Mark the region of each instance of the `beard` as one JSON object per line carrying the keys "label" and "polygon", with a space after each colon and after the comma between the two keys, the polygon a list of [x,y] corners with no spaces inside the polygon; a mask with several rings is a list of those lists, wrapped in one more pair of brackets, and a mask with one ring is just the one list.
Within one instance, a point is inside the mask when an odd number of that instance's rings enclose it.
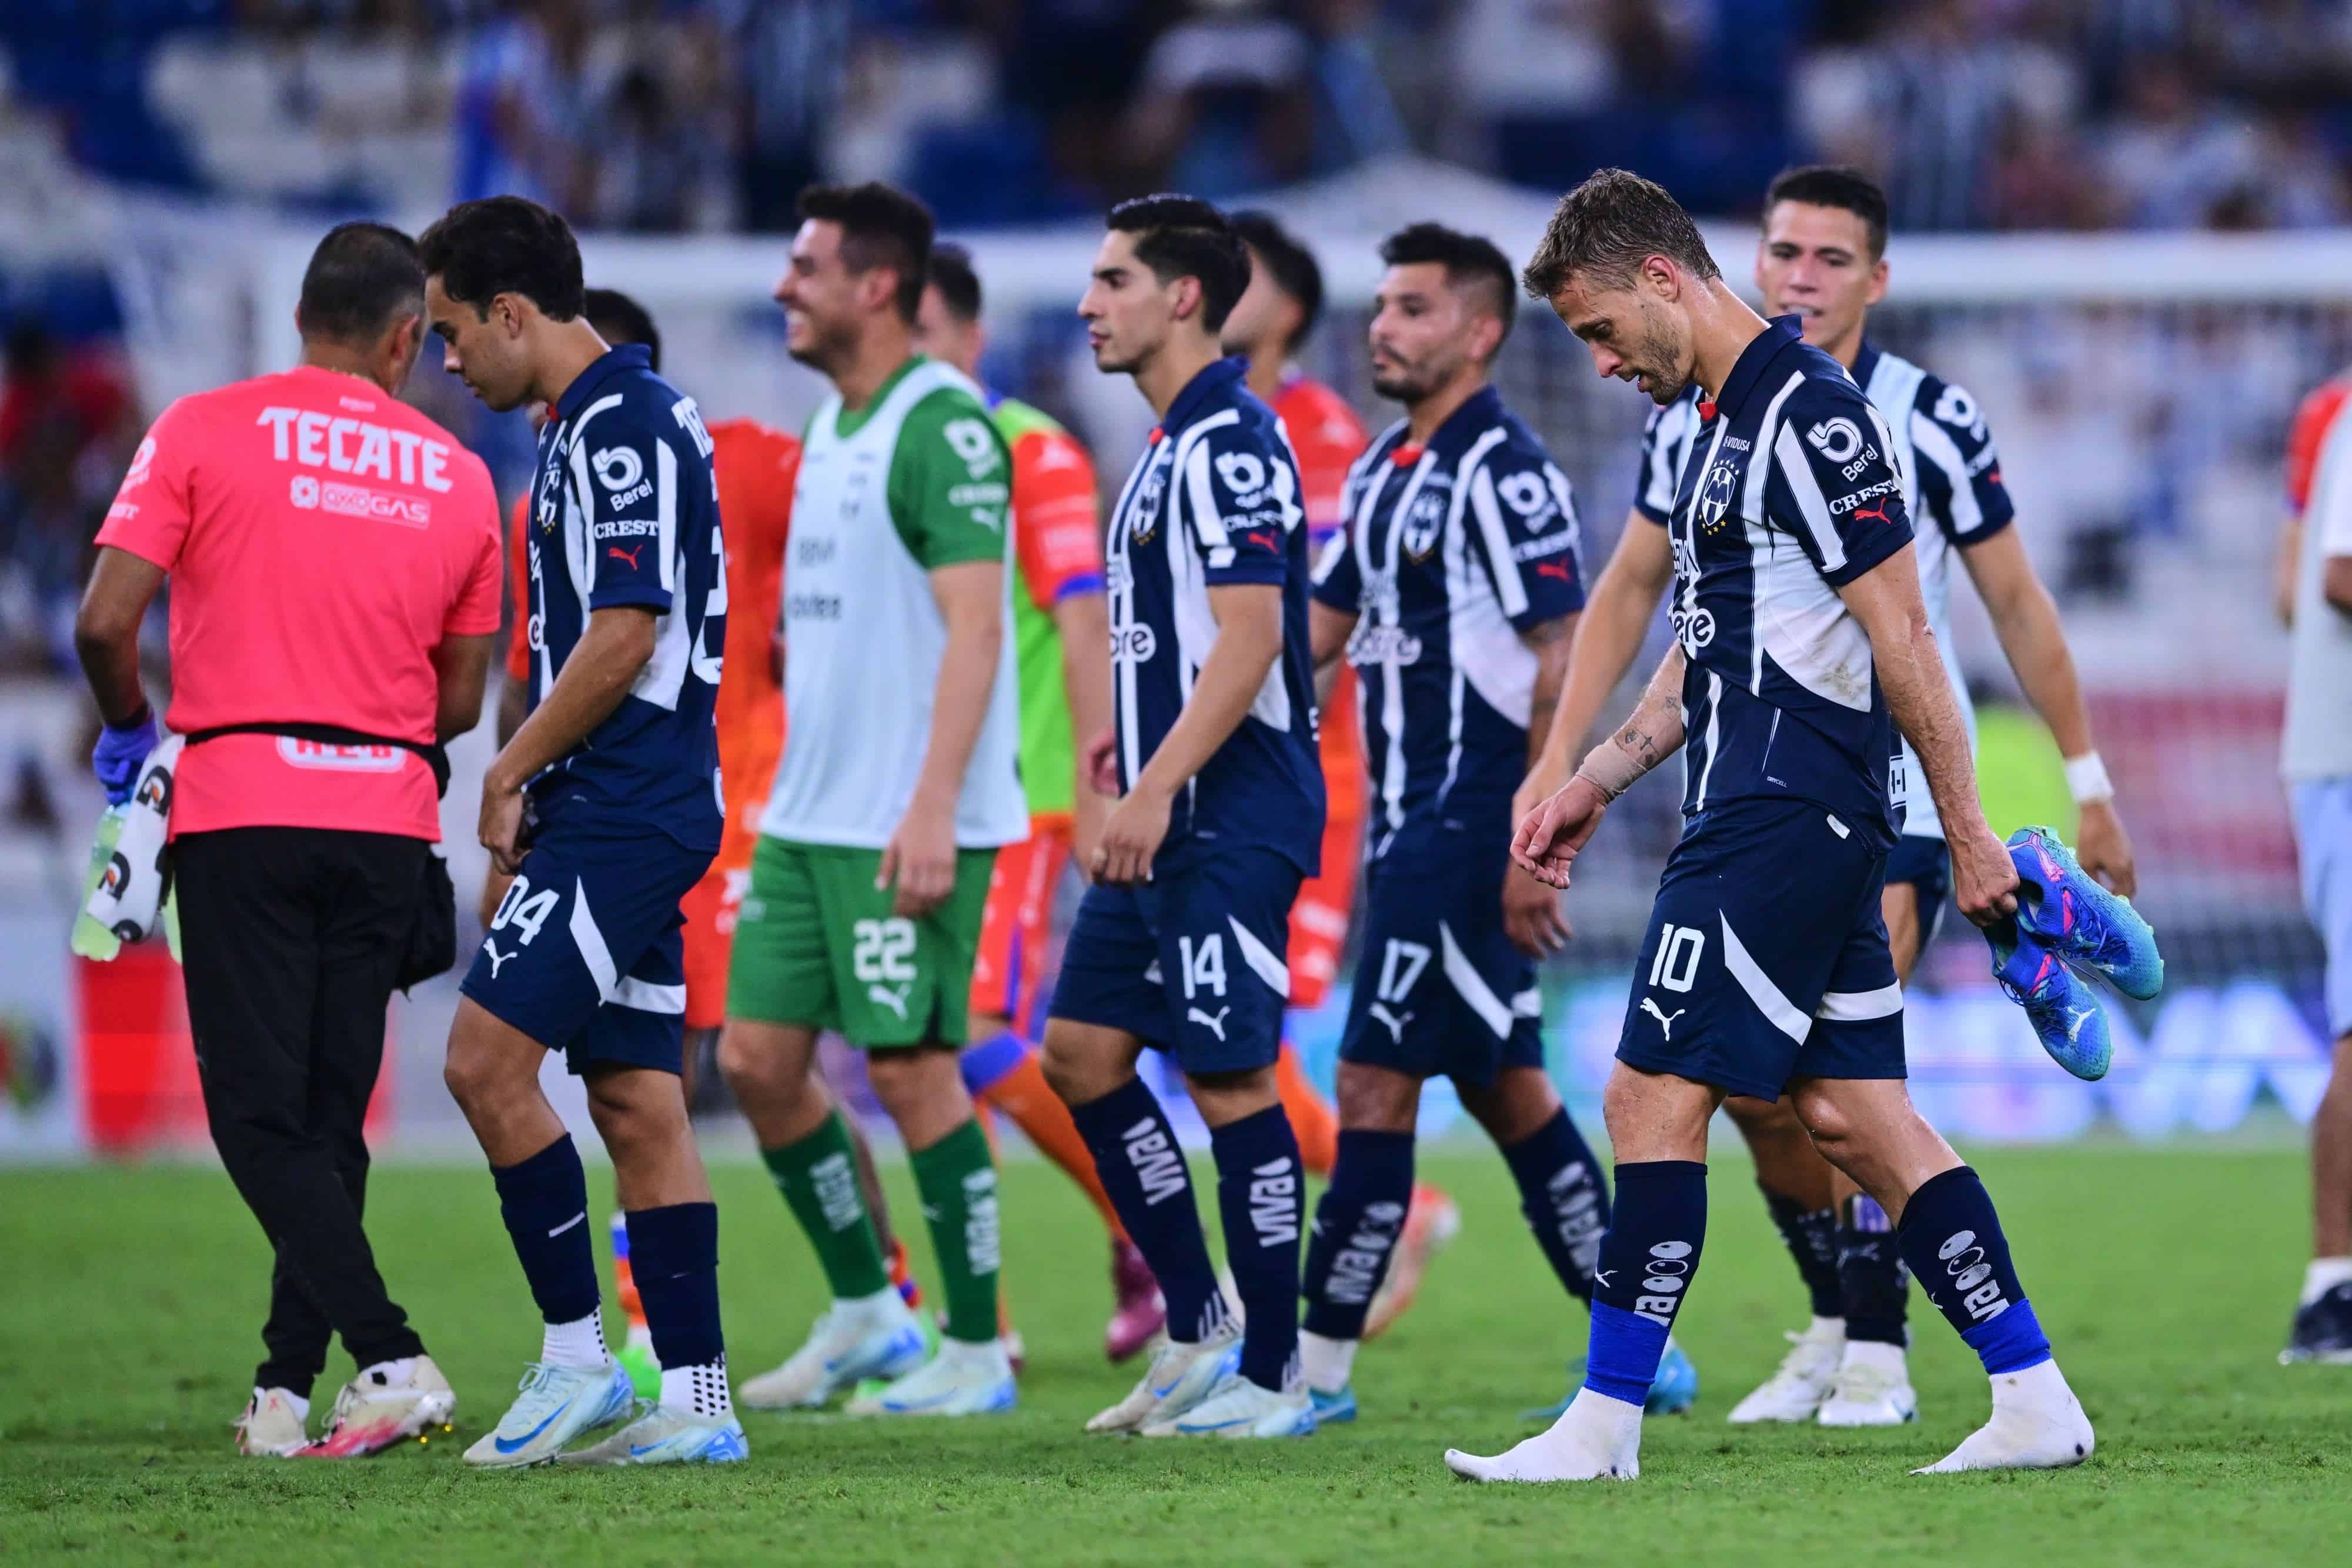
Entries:
{"label": "beard", "polygon": [[1681,398],[1691,384],[1692,371],[1679,368],[1686,362],[1686,342],[1672,322],[1645,301],[1643,307],[1642,374],[1649,381],[1649,394],[1659,407],[1667,406]]}
{"label": "beard", "polygon": [[794,361],[828,376],[837,368],[851,362],[856,357],[858,336],[853,328],[831,327],[812,319],[803,318],[809,320],[809,332],[804,344],[794,346],[788,332],[786,342],[787,354]]}

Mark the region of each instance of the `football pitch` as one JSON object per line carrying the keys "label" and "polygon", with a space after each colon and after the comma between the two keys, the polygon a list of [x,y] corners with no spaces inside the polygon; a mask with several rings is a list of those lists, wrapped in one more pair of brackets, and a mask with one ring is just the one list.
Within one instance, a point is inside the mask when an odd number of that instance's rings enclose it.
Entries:
{"label": "football pitch", "polygon": [[[500,1414],[538,1333],[486,1174],[471,1166],[379,1167],[369,1222],[388,1277],[460,1395],[457,1433],[353,1465],[239,1459],[228,1425],[246,1399],[268,1266],[263,1240],[223,1176],[205,1166],[0,1173],[0,1315],[17,1369],[0,1390],[0,1559],[15,1563],[709,1563],[725,1562],[1168,1564],[1633,1561],[1660,1563],[2343,1563],[2352,1533],[2352,1370],[2275,1364],[2306,1242],[2303,1162],[2293,1151],[2097,1149],[1980,1154],[2032,1296],[2099,1432],[2093,1462],[2059,1474],[1912,1478],[1983,1417],[1987,1392],[1972,1357],[1916,1291],[1914,1368],[1924,1419],[1893,1432],[1727,1427],[1725,1411],[1771,1369],[1803,1307],[1741,1158],[1717,1155],[1705,1265],[1678,1331],[1704,1380],[1693,1414],[1649,1422],[1638,1482],[1529,1490],[1459,1484],[1440,1461],[1447,1445],[1494,1452],[1524,1434],[1520,1408],[1557,1397],[1584,1331],[1525,1235],[1507,1175],[1486,1150],[1454,1144],[1424,1155],[1423,1174],[1456,1192],[1466,1224],[1406,1319],[1358,1361],[1361,1420],[1286,1444],[1089,1439],[1080,1424],[1131,1380],[1101,1358],[1105,1248],[1093,1213],[1050,1166],[1016,1161],[1005,1172],[1006,1281],[1030,1358],[1017,1414],[941,1423],[746,1415],[751,1461],[715,1470],[468,1472],[459,1450]],[[770,1367],[797,1344],[822,1301],[811,1254],[758,1169],[719,1168],[726,1323],[737,1376]],[[898,1215],[919,1215],[902,1164],[888,1171]],[[350,1366],[338,1347],[315,1399],[322,1406]]]}

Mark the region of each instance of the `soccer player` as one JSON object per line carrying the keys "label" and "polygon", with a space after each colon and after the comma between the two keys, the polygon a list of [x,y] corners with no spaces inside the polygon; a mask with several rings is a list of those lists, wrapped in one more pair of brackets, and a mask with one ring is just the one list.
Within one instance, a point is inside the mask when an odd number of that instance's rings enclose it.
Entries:
{"label": "soccer player", "polygon": [[[725,544],[729,610],[725,667],[715,706],[721,779],[728,811],[719,854],[683,903],[686,1000],[682,1088],[690,1107],[698,1067],[723,1020],[727,964],[756,831],[782,740],[782,697],[771,642],[777,617],[793,482],[799,461],[799,439],[746,418],[709,422]],[[498,717],[498,742],[506,745],[527,715],[532,655],[528,578],[530,496],[517,497],[508,559],[517,604]],[[617,1210],[610,1220],[617,1301],[626,1322],[625,1342],[614,1354],[643,1397],[658,1397],[660,1369],[630,1264],[625,1216]],[[591,287],[584,291],[583,316],[609,346],[645,345],[650,371],[661,371],[661,339],[648,311],[617,290]],[[511,880],[492,866],[486,878],[481,918],[488,926]]]}
{"label": "soccer player", "polygon": [[1888,1213],[1901,1253],[1991,1378],[1992,1419],[1932,1469],[2054,1468],[2080,1463],[2093,1448],[2092,1427],[2053,1359],[1982,1183],[1913,1108],[1904,1086],[1902,1006],[1880,900],[1905,792],[1892,774],[1898,725],[1916,749],[1945,826],[1961,910],[1979,925],[2015,913],[2018,875],[1977,802],[1968,735],[1922,600],[1895,439],[1839,362],[1802,341],[1796,319],[1760,319],[1725,285],[1695,225],[1664,189],[1621,170],[1607,170],[1563,197],[1523,278],[1587,344],[1599,373],[1635,382],[1663,407],[1699,385],[1702,425],[1670,510],[1675,642],[1629,720],[1518,828],[1511,852],[1522,868],[1559,888],[1613,799],[1685,742],[1685,832],[1664,870],[1603,1104],[1617,1163],[1615,1212],[1600,1250],[1586,1379],[1556,1424],[1495,1459],[1448,1452],[1455,1472],[1481,1480],[1572,1480],[1637,1475],[1643,1397],[1700,1260],[1705,1236],[1706,1122],[1727,1095],[1789,1096],[1814,1144]]}
{"label": "soccer player", "polygon": [[[1121,491],[1107,539],[1115,727],[1090,740],[1086,758],[1096,789],[1118,795],[1093,858],[1093,877],[1069,936],[1045,1041],[1047,1076],[1072,1110],[1111,1199],[1165,1293],[1169,1337],[1131,1394],[1088,1423],[1089,1431],[1272,1437],[1311,1434],[1315,1416],[1297,1375],[1297,1317],[1303,1183],[1297,1145],[1274,1082],[1290,975],[1284,959],[1291,900],[1316,867],[1324,816],[1307,629],[1307,538],[1293,456],[1272,412],[1244,386],[1243,361],[1219,356],[1218,333],[1249,277],[1247,251],[1223,214],[1203,200],[1160,194],[1115,206],[1079,308],[1099,370],[1131,376],[1160,422]],[[1228,1256],[1247,1327],[1238,1328],[1210,1261],[1182,1152],[1157,1100],[1134,1071],[1147,1043],[1171,1053],[1211,1133]]]}
{"label": "soccer player", "polygon": [[[1576,517],[1567,480],[1532,431],[1506,408],[1488,374],[1516,315],[1516,281],[1510,263],[1490,241],[1424,222],[1389,236],[1369,336],[1374,388],[1407,411],[1353,466],[1346,528],[1318,559],[1309,623],[1318,666],[1346,655],[1362,676],[1366,746],[1380,808],[1369,852],[1368,924],[1340,1051],[1339,1155],[1307,1251],[1302,1368],[1319,1421],[1353,1419],[1349,1370],[1372,1301],[1399,1245],[1413,1188],[1414,1129],[1423,1080],[1444,1073],[1503,1152],[1539,1246],[1570,1294],[1590,1303],[1594,1257],[1610,1214],[1599,1166],[1544,1071],[1536,963],[1566,937],[1553,889],[1509,870],[1510,795],[1543,743],[1583,601]],[[1687,1362],[1670,1346],[1654,1407],[1681,1407],[1696,1392]]]}
{"label": "soccer player", "polygon": [[[1904,503],[1919,528],[1915,539],[1921,591],[1965,726],[1974,717],[1949,632],[1948,601],[1955,561],[1968,570],[2023,689],[2059,742],[2080,804],[2082,863],[2119,892],[2131,894],[2137,875],[2056,609],[2011,523],[2015,512],[1989,426],[1971,394],[1866,340],[1867,314],[1887,290],[1887,199],[1874,183],[1853,170],[1811,166],[1784,172],[1769,188],[1755,277],[1769,316],[1796,316],[1808,342],[1843,364],[1886,423]],[[1790,1104],[1734,1094],[1725,1106],[1754,1154],[1760,1189],[1811,1297],[1812,1319],[1776,1373],[1729,1413],[1732,1422],[1818,1420],[1828,1426],[1898,1425],[1916,1412],[1906,1364],[1908,1279],[1884,1209],[1820,1155]],[[1568,779],[1570,757],[1637,652],[1645,626],[1674,575],[1668,518],[1685,461],[1703,425],[1696,386],[1654,413],[1645,433],[1637,498],[1579,636],[1550,744],[1537,760],[1517,800],[1523,814]],[[1897,769],[1908,785],[1902,834],[1890,856],[1881,902],[1897,979],[1905,986],[1950,895],[1950,861],[1934,801],[1906,742]],[[1843,465],[1860,455],[1834,446],[1823,454]]]}
{"label": "soccer player", "polygon": [[[1324,282],[1316,256],[1270,213],[1246,210],[1230,217],[1250,252],[1251,280],[1221,331],[1225,352],[1247,359],[1249,387],[1277,413],[1297,458],[1312,561],[1346,523],[1345,494],[1351,467],[1365,450],[1369,435],[1355,412],[1337,391],[1306,374],[1297,359],[1320,319]],[[1318,674],[1318,740],[1328,805],[1319,873],[1304,883],[1290,915],[1291,1009],[1297,1013],[1320,1007],[1336,976],[1353,910],[1357,876],[1365,844],[1366,766],[1357,713],[1357,680],[1350,667],[1336,661]],[[1427,1262],[1460,1228],[1459,1209],[1446,1193],[1432,1185],[1417,1183],[1402,1233],[1366,1323],[1365,1337],[1376,1337],[1410,1305]],[[1307,1075],[1294,1044],[1286,1039],[1277,1063],[1277,1084],[1308,1172],[1329,1177],[1337,1156],[1339,1116]]]}
{"label": "soccer player", "polygon": [[2282,768],[2293,794],[2306,905],[2326,951],[2326,1013],[2334,1040],[2332,1073],[2311,1124],[2314,1248],[2282,1362],[2315,1361],[2352,1365],[2352,423],[2343,419],[2347,383],[2341,377],[2311,393],[2299,411],[2289,445],[2289,518],[2281,558],[2288,563],[2282,608],[2294,635]]}
{"label": "soccer player", "polygon": [[[740,916],[719,1059],[787,1204],[814,1245],[835,1299],[794,1355],[742,1390],[755,1408],[818,1405],[870,1376],[889,1381],[850,1403],[853,1413],[959,1416],[1012,1407],[1017,1393],[998,1323],[999,1216],[993,1157],[958,1070],[981,920],[997,848],[1025,838],[1028,816],[1019,778],[1016,671],[1007,632],[1012,460],[976,386],[957,369],[917,353],[911,340],[933,235],[929,212],[905,192],[871,184],[809,187],[777,298],[788,311],[788,351],[833,383],[804,434],[783,590],[787,733]],[[817,1034],[835,1028],[866,1052],[872,1088],[904,1135],[944,1281],[947,1324],[936,1356],[887,1274],[877,1231],[854,1175],[848,1133],[814,1065]]]}
{"label": "soccer player", "polygon": [[[1088,864],[1107,805],[1078,774],[1076,736],[1095,736],[1110,724],[1108,665],[1101,655],[1108,638],[1095,468],[1084,446],[1043,411],[991,389],[983,394],[1012,455],[1018,590],[1013,596],[1013,643],[1021,704],[1021,773],[1030,817],[1029,839],[1000,852],[989,889],[972,982],[968,1045],[960,1060],[966,1088],[977,1103],[1008,1116],[1087,1193],[1110,1232],[1114,1312],[1105,1329],[1105,1352],[1115,1364],[1136,1354],[1164,1324],[1165,1305],[1148,1268],[1119,1221],[1067,1110],[1046,1082],[1034,1044],[1055,894],[1075,852]],[[917,322],[917,346],[976,380],[985,343],[981,281],[962,246],[935,245]]]}
{"label": "soccer player", "polygon": [[[585,319],[580,252],[562,217],[522,198],[497,196],[456,206],[421,236],[429,314],[449,369],[492,409],[547,403],[531,494],[530,714],[485,773],[479,835],[499,869],[514,874],[463,986],[444,1074],[491,1164],[504,1218],[545,1324],[541,1354],[501,1422],[467,1452],[475,1465],[509,1468],[556,1459],[618,1463],[731,1462],[749,1452],[730,1399],[717,1290],[717,1218],[681,1092],[684,994],[681,900],[706,873],[723,834],[713,708],[721,672],[727,598],[710,443],[694,402],[652,372],[644,346],[608,348]],[[662,1370],[659,1401],[606,1441],[567,1454],[574,1437],[632,1415],[633,1384],[605,1347],[582,1162],[537,1079],[551,1049],[585,1081],[592,1116],[613,1159],[639,1290]]]}

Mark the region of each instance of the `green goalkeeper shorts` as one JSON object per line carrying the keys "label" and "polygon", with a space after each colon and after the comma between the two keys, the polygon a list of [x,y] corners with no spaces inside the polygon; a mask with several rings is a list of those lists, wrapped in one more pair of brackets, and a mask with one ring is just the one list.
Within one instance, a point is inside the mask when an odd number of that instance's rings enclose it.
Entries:
{"label": "green goalkeeper shorts", "polygon": [[996,851],[989,849],[959,850],[952,892],[938,907],[919,919],[894,914],[892,890],[876,888],[881,851],[809,844],[762,835],[759,841],[735,935],[729,978],[728,1016],[756,1021],[836,1030],[859,1048],[966,1043],[970,986]]}

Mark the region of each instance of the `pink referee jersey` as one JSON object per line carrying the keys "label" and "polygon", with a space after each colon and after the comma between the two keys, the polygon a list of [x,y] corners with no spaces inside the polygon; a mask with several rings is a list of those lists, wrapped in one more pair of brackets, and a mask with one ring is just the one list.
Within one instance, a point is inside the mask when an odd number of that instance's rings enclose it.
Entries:
{"label": "pink referee jersey", "polygon": [[[433,653],[445,636],[494,634],[500,622],[500,546],[493,490],[485,465],[436,423],[365,380],[309,366],[182,398],[163,411],[141,445],[98,538],[168,571],[173,698],[165,722],[179,734],[242,722],[305,721],[431,743],[438,700]],[[250,826],[300,826],[439,839],[436,785],[424,759],[398,747],[330,747],[269,736],[231,736],[186,752],[175,778],[173,834]]]}

